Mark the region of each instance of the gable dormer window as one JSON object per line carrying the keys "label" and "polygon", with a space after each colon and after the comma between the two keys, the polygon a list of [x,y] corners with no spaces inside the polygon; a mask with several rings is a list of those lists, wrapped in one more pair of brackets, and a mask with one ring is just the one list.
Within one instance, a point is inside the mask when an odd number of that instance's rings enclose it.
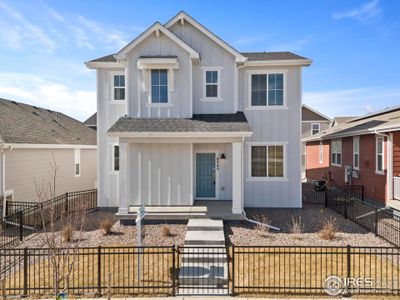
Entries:
{"label": "gable dormer window", "polygon": [[165,104],[169,102],[168,91],[168,70],[166,69],[152,69],[151,72],[151,103],[154,104]]}
{"label": "gable dormer window", "polygon": [[258,71],[254,71],[249,73],[249,93],[250,105],[249,109],[279,108],[285,107],[285,72],[272,72]]}
{"label": "gable dormer window", "polygon": [[112,74],[112,100],[114,101],[118,101],[125,100],[125,77],[124,73],[116,73]]}
{"label": "gable dormer window", "polygon": [[221,85],[221,67],[203,67],[203,96],[202,101],[221,101],[222,99],[220,95]]}

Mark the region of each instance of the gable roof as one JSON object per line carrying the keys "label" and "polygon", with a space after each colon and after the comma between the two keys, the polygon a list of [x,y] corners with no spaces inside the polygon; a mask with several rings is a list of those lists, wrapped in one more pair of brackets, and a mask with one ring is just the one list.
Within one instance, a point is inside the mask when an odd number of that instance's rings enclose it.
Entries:
{"label": "gable roof", "polygon": [[171,27],[174,24],[179,21],[183,20],[188,22],[189,23],[223,48],[234,56],[235,56],[237,62],[244,62],[247,60],[246,59],[242,53],[241,53],[226,42],[220,38],[197,21],[185,12],[181,11],[167,22],[163,25],[167,28]]}
{"label": "gable roof", "polygon": [[[305,104],[303,104],[302,107],[302,121],[307,121],[305,120],[304,120],[303,111],[304,109],[308,110],[317,115],[323,120],[325,120],[331,122],[332,120],[331,118],[327,116],[313,108]],[[311,119],[314,120],[316,119]]]}
{"label": "gable roof", "polygon": [[307,58],[300,56],[291,52],[242,52],[242,53],[247,59],[247,61],[258,61],[279,60],[292,60],[303,59],[307,59]]}
{"label": "gable roof", "polygon": [[97,126],[97,112],[96,112],[83,122],[84,125],[85,123],[85,125],[90,127]]}
{"label": "gable roof", "polygon": [[305,138],[303,141],[309,142],[310,141],[322,140],[339,138],[359,135],[370,134],[381,132],[395,131],[400,130],[400,106],[392,107],[385,110],[374,113],[361,117],[353,119],[345,123],[342,123],[325,130],[320,133],[308,138]]}
{"label": "gable roof", "polygon": [[334,117],[334,122],[335,124],[333,125],[344,124],[342,123],[347,123],[353,119],[357,117],[353,116],[340,116],[338,117]]}
{"label": "gable roof", "polygon": [[69,144],[76,145],[96,145],[96,132],[86,126],[81,122],[62,113],[21,103],[0,98],[0,143],[23,144],[54,144],[65,145]]}
{"label": "gable roof", "polygon": [[180,46],[184,49],[190,54],[191,58],[197,59],[201,58],[200,57],[199,53],[192,48],[170,31],[158,22],[156,22],[141,34],[135,39],[119,51],[115,56],[116,60],[125,59],[126,54],[154,32],[161,32]]}

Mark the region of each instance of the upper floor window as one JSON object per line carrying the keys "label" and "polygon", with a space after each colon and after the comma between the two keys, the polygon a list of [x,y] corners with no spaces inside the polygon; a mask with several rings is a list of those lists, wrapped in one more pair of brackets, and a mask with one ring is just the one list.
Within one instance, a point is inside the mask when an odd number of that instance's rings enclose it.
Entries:
{"label": "upper floor window", "polygon": [[342,141],[340,140],[332,140],[331,143],[331,163],[332,165],[341,166],[342,162]]}
{"label": "upper floor window", "polygon": [[251,74],[251,106],[284,106],[284,73],[270,73],[268,74]]}
{"label": "upper floor window", "polygon": [[201,100],[204,101],[221,101],[221,94],[220,96],[221,90],[221,71],[222,67],[202,67],[203,73],[203,96]]}
{"label": "upper floor window", "polygon": [[251,164],[251,177],[259,177],[280,178],[284,177],[284,145],[255,145],[251,147],[250,156]]}
{"label": "upper floor window", "polygon": [[320,131],[320,123],[311,123],[311,134],[314,135],[319,133]]}
{"label": "upper floor window", "polygon": [[81,172],[80,163],[80,149],[74,149],[74,171],[75,177],[76,177],[80,176]]}
{"label": "upper floor window", "polygon": [[377,137],[376,140],[376,173],[380,174],[384,174],[384,138],[382,137]]}
{"label": "upper floor window", "polygon": [[154,104],[159,104],[168,103],[168,70],[166,69],[152,69],[151,72],[151,103]]}
{"label": "upper floor window", "polygon": [[120,100],[125,100],[125,75],[120,74],[117,74],[113,75],[113,100],[117,101]]}
{"label": "upper floor window", "polygon": [[353,137],[353,167],[355,170],[359,170],[359,137]]}

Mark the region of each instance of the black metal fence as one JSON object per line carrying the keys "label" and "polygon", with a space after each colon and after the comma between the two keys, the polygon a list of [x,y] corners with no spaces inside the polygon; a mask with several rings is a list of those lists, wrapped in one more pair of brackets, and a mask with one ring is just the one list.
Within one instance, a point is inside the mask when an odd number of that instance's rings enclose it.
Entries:
{"label": "black metal fence", "polygon": [[390,210],[378,207],[365,201],[363,197],[363,186],[333,187],[329,187],[324,191],[315,191],[313,185],[309,183],[302,183],[302,189],[303,205],[322,205],[335,211],[350,220],[370,231],[394,245],[400,248],[400,217],[396,215]]}
{"label": "black metal fence", "polygon": [[7,295],[39,296],[56,294],[56,289],[66,291],[70,295],[80,295],[101,296],[109,293],[113,295],[218,295],[227,294],[240,295],[251,294],[320,295],[325,294],[329,276],[336,276],[342,284],[341,294],[400,294],[400,258],[399,249],[394,247],[350,247],[270,246],[236,246],[215,248],[201,247],[135,247],[97,247],[73,249],[0,249],[0,277]]}
{"label": "black metal fence", "polygon": [[[14,242],[22,239],[33,232],[33,231],[42,227],[43,223],[47,224],[51,220],[58,220],[63,214],[74,213],[81,210],[89,211],[97,209],[97,189],[92,190],[89,190],[66,193],[44,202],[26,202],[16,201],[15,203],[7,200],[7,211],[12,212],[10,214],[0,220],[0,248],[3,247],[8,246]],[[47,210],[51,210],[51,218],[47,215],[42,213]]]}

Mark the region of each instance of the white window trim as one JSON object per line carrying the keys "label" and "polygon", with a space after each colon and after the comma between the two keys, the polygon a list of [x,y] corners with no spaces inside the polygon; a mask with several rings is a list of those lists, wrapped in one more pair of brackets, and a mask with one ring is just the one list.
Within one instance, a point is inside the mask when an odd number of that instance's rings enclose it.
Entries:
{"label": "white window trim", "polygon": [[[287,102],[287,76],[288,70],[286,69],[283,69],[279,70],[255,70],[247,71],[248,80],[247,89],[248,89],[247,94],[248,99],[247,102],[247,110],[283,110],[288,109]],[[251,83],[252,75],[254,75],[255,74],[283,74],[283,105],[281,106],[269,106],[268,103],[268,97],[267,100],[267,105],[263,106],[252,106],[251,99]],[[268,79],[267,81],[267,96],[268,94]]]}
{"label": "white window trim", "polygon": [[[207,102],[219,102],[224,100],[221,97],[221,70],[224,68],[220,67],[202,67],[203,79],[203,96],[200,100],[200,101]],[[217,97],[206,97],[206,72],[209,71],[217,71],[218,75],[217,90]]]}
{"label": "white window trim", "polygon": [[[74,151],[74,163],[73,168],[74,176],[76,177],[80,177],[82,172],[81,165],[81,149],[77,148],[75,148]],[[76,174],[76,164],[79,164],[79,174]]]}
{"label": "white window trim", "polygon": [[[248,158],[248,166],[247,168],[248,172],[246,181],[288,181],[287,172],[287,142],[249,142],[245,144],[247,144]],[[251,176],[252,172],[251,167],[251,147],[253,146],[283,146],[283,177],[255,177]],[[267,153],[266,154],[268,158],[268,147],[267,149]],[[268,159],[267,161],[267,169],[268,167]]]}
{"label": "white window trim", "polygon": [[[385,175],[385,157],[384,152],[385,154],[384,148],[385,144],[384,141],[385,141],[384,137],[380,136],[376,136],[376,140],[375,155],[375,173],[381,175]],[[382,140],[382,170],[378,170],[378,141],[381,140]]]}
{"label": "white window trim", "polygon": [[[354,138],[353,136],[353,169],[356,170],[360,170],[360,140],[359,136],[355,136]],[[356,167],[355,160],[356,162],[355,155],[356,154],[358,155],[358,159],[357,164],[358,167]],[[358,144],[358,152],[355,151],[356,147],[355,148],[356,141]]]}
{"label": "white window trim", "polygon": [[[171,94],[174,90],[174,69],[169,66],[158,66],[160,67],[146,69],[147,73],[147,77],[148,89],[147,87],[148,95],[148,101],[146,105],[149,107],[172,107],[173,105],[171,101]],[[152,103],[152,88],[151,75],[151,71],[154,69],[162,69],[167,70],[167,103]]]}
{"label": "white window trim", "polygon": [[[110,73],[110,102],[114,104],[126,104],[127,92],[127,88],[126,75],[124,71],[113,71],[111,72]],[[124,85],[125,93],[125,99],[123,100],[115,100],[114,97],[114,76],[117,75],[124,75],[125,77],[125,87]]]}
{"label": "white window trim", "polygon": [[115,152],[115,146],[119,146],[119,144],[117,143],[113,143],[115,144],[111,144],[111,169],[110,173],[113,174],[118,174],[119,172],[119,170],[115,170],[115,158],[114,160]]}
{"label": "white window trim", "polygon": [[319,163],[322,164],[323,164],[323,160],[324,156],[323,146],[324,146],[322,141],[320,141],[319,146]]}
{"label": "white window trim", "polygon": [[[342,139],[334,139],[330,141],[332,142],[331,143],[330,148],[331,148],[330,155],[331,165],[334,166],[338,167],[342,167],[343,156],[342,153]],[[340,142],[340,152],[334,152],[336,153],[340,153],[341,157],[341,162],[340,164],[334,163],[332,161],[333,148],[332,145],[333,142]]]}
{"label": "white window trim", "polygon": [[[315,123],[311,123],[311,135],[314,135],[320,133],[320,123],[313,122]],[[314,134],[313,131],[313,127],[314,125],[318,125],[318,132]]]}

